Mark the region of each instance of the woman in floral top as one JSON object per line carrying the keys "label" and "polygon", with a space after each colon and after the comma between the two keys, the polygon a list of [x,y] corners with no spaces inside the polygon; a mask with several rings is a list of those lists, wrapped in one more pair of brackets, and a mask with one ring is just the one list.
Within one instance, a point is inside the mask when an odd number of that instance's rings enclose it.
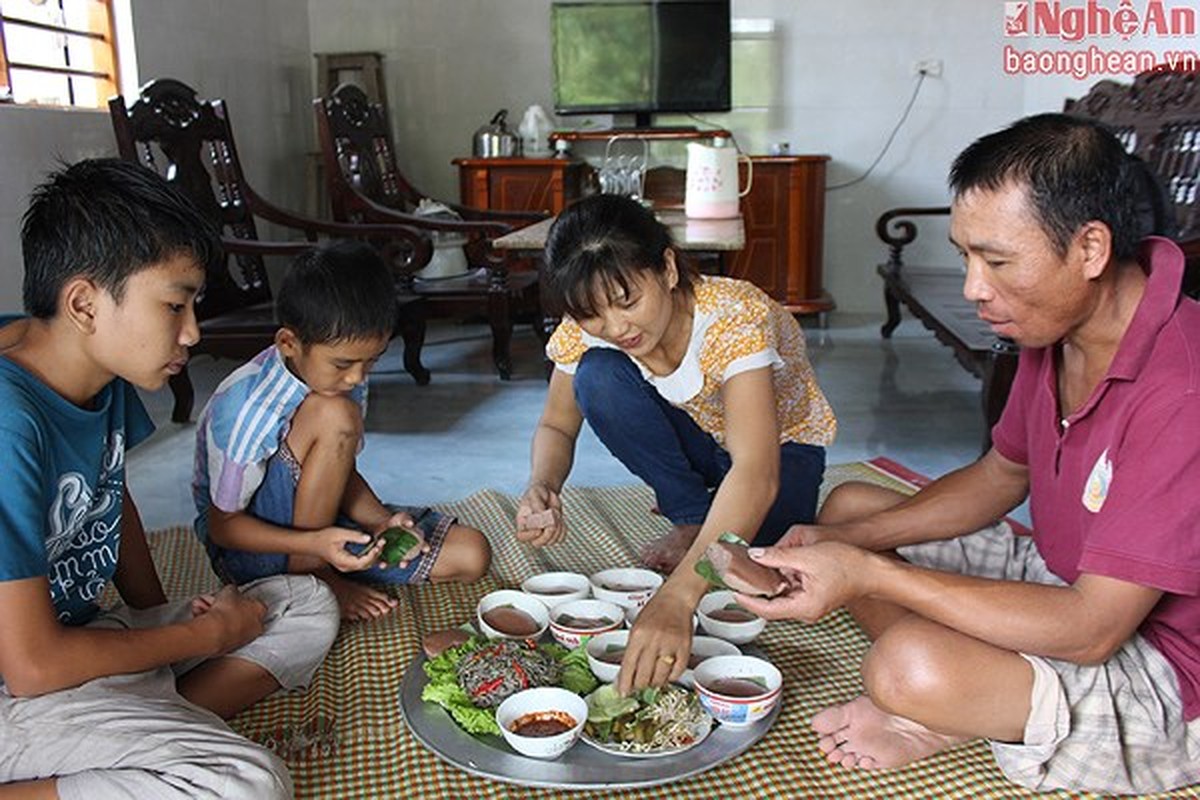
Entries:
{"label": "woman in floral top", "polygon": [[566,534],[560,492],[571,466],[576,439],[585,419],[613,455],[654,490],[660,511],[674,524],[671,532],[642,555],[647,564],[672,574],[636,619],[618,681],[619,689],[662,684],[679,676],[687,665],[694,611],[707,586],[692,568],[709,543],[726,530],[760,545],[773,544],[791,524],[812,522],[825,462],[824,447],[832,442],[837,425],[807,358],[803,333],[794,318],[751,283],[727,278],[699,276],[674,250],[667,228],[638,203],[618,196],[597,195],[574,204],[559,217],[548,236],[542,303],[565,314],[546,349],[556,366],[533,442],[531,476],[516,517],[518,539],[540,546],[556,543]]}

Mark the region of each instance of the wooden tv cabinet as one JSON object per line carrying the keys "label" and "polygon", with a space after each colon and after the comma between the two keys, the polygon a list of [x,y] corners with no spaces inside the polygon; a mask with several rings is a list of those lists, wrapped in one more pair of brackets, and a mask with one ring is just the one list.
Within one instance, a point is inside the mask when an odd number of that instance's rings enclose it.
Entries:
{"label": "wooden tv cabinet", "polygon": [[[822,287],[825,173],[829,155],[790,155],[786,156],[753,156],[753,186],[741,203],[747,246],[730,259],[726,274],[754,282],[795,315],[817,314],[822,325],[835,302]],[[560,212],[571,202],[595,190],[595,172],[582,160],[553,158],[460,158],[452,160],[459,170],[461,202],[467,206],[499,210]],[[656,205],[682,208],[684,170],[660,167],[652,169],[647,177],[646,193]]]}

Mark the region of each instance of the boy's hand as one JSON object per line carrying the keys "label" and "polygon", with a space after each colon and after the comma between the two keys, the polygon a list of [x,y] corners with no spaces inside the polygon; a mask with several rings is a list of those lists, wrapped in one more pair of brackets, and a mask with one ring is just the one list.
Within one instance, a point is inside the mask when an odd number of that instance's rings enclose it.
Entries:
{"label": "boy's hand", "polygon": [[[224,586],[215,595],[201,596],[198,601],[210,596],[211,602],[195,617],[212,626],[216,637],[215,654],[219,655],[235,650],[260,636],[264,629],[263,621],[268,610],[261,601],[242,594],[236,586]],[[193,613],[198,605],[193,600]]]}
{"label": "boy's hand", "polygon": [[520,501],[516,518],[516,536],[518,540],[540,547],[559,543],[565,536],[566,528],[559,494],[541,483],[534,483],[527,488]]}
{"label": "boy's hand", "polygon": [[404,512],[395,512],[380,524],[374,534],[380,541],[384,541],[382,536],[383,532],[393,527],[399,527],[416,537],[418,543],[408,550],[406,554],[407,558],[399,559],[393,563],[381,561],[378,567],[385,568],[392,566],[403,568],[407,567],[411,560],[422,554],[429,552],[430,548],[424,537],[423,533],[416,527],[416,523],[410,515]]}
{"label": "boy's hand", "polygon": [[[375,539],[362,531],[336,526],[329,527],[308,532],[311,544],[310,553],[324,561],[340,572],[355,572],[367,569],[377,562],[383,549],[385,542],[381,536]],[[349,543],[369,545],[357,555],[346,548]]]}

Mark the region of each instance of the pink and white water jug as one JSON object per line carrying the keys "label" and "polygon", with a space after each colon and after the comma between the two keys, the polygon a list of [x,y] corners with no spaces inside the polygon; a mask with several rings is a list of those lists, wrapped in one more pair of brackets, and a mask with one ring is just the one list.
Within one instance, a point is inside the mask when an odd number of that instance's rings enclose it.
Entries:
{"label": "pink and white water jug", "polygon": [[[752,183],[752,164],[748,156],[740,153],[733,147],[716,147],[694,142],[687,144],[687,158],[685,204],[686,217],[711,219],[718,218],[736,218],[739,214],[739,199],[750,191]],[[738,161],[742,158],[747,162],[747,183],[745,189],[739,191]]]}

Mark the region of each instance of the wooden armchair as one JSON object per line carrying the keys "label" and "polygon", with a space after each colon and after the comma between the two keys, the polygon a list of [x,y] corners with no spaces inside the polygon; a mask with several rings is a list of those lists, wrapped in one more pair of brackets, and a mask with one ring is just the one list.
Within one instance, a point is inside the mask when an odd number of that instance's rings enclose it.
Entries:
{"label": "wooden armchair", "polygon": [[[1155,189],[1148,185],[1145,213],[1148,231],[1176,237],[1188,260],[1182,290],[1193,297],[1200,297],[1200,80],[1194,72],[1151,71],[1137,75],[1132,85],[1101,80],[1082,99],[1065,101],[1064,113],[1108,124],[1130,153],[1140,158],[1146,167],[1147,183],[1161,183],[1163,197],[1154,197]],[[1019,349],[1011,340],[996,336],[962,295],[963,277],[958,270],[906,265],[903,260],[904,247],[915,240],[919,232],[914,218],[949,215],[949,206],[889,209],[876,220],[876,234],[888,247],[888,260],[876,268],[883,280],[887,318],[880,331],[887,339],[900,322],[900,305],[907,307],[940,341],[952,348],[961,365],[983,380],[982,402],[985,421],[984,448],[990,446],[990,431],[1003,410],[1014,377]]]}
{"label": "wooden armchair", "polygon": [[[120,157],[147,165],[181,188],[221,232],[226,258],[223,267],[208,274],[204,292],[195,304],[202,337],[190,353],[246,360],[271,343],[277,327],[264,257],[293,256],[316,245],[319,238],[359,238],[374,245],[396,272],[401,288],[413,271],[429,263],[433,248],[426,234],[400,225],[357,225],[309,219],[283,210],[262,199],[245,181],[223,100],[199,101],[193,88],[173,79],[157,79],[143,86],[137,99],[128,108],[122,95],[108,102]],[[429,382],[429,372],[419,363],[425,328],[424,301],[401,289],[397,293],[399,308],[397,332],[404,338],[404,366],[420,386]],[[187,422],[194,403],[194,390],[186,368],[169,381],[174,398],[172,421]],[[297,232],[304,238],[295,241],[271,242],[259,240],[256,217]]]}
{"label": "wooden armchair", "polygon": [[465,237],[467,262],[474,269],[486,268],[486,274],[425,280],[417,276],[407,285],[413,292],[428,299],[431,316],[460,317],[479,314],[487,317],[493,336],[493,361],[502,380],[511,376],[510,345],[514,313],[532,314],[536,333],[543,336],[538,299],[538,273],[510,271],[511,256],[491,249],[492,241],[508,232],[545,218],[548,214],[488,211],[440,201],[464,219],[460,220],[433,219],[411,213],[426,196],[415,188],[397,168],[388,122],[382,107],[370,101],[360,87],[343,83],[328,97],[314,100],[317,127],[333,216],[342,221],[404,224],[435,233],[455,233]]}

